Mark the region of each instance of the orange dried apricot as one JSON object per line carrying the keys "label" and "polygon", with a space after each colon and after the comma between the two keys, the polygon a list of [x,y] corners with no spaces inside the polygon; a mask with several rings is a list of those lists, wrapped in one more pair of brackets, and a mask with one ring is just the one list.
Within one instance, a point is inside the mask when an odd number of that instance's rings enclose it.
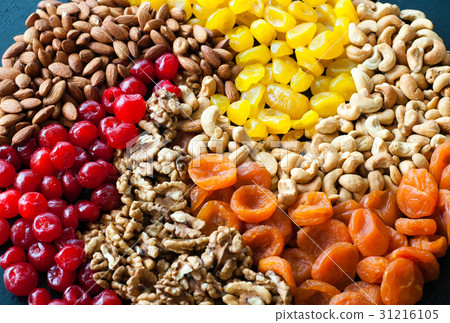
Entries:
{"label": "orange dried apricot", "polygon": [[297,233],[297,245],[299,249],[307,252],[317,258],[325,249],[338,242],[352,242],[349,232],[345,224],[335,219],[330,219],[327,221],[319,225],[311,226],[306,226],[300,229]]}
{"label": "orange dried apricot", "polygon": [[202,208],[198,214],[197,218],[205,221],[205,225],[201,230],[205,235],[209,236],[213,232],[217,230],[221,226],[226,226],[232,228],[234,228],[239,231],[241,230],[241,222],[233,211],[228,203],[220,201],[208,201]]}
{"label": "orange dried apricot", "polygon": [[395,229],[399,232],[406,235],[410,236],[423,235],[431,235],[435,233],[437,229],[437,225],[435,220],[430,218],[424,219],[420,219],[398,218],[395,223]]}
{"label": "orange dried apricot", "polygon": [[390,252],[394,251],[394,250],[404,246],[408,246],[408,240],[406,236],[405,235],[390,227],[386,227],[388,228],[389,236],[389,247],[388,252]]}
{"label": "orange dried apricot", "polygon": [[263,258],[271,256],[277,256],[281,255],[284,247],[284,243],[282,234],[275,228],[268,226],[264,225],[260,225],[253,228],[245,232],[242,236],[244,245],[249,246],[252,251],[253,255],[253,259],[256,264]]}
{"label": "orange dried apricot", "polygon": [[324,192],[307,192],[300,195],[297,200],[293,205],[288,208],[288,213],[293,222],[299,226],[312,225],[317,225],[325,222],[333,215],[333,211],[332,207],[331,202]]}
{"label": "orange dried apricot", "polygon": [[281,257],[287,260],[291,267],[292,271],[295,281],[296,285],[299,285],[305,281],[311,278],[311,269],[315,259],[312,255],[304,251],[297,248],[291,248],[283,250]]}
{"label": "orange dried apricot", "polygon": [[397,207],[396,194],[388,191],[374,191],[365,195],[360,202],[363,208],[366,208],[370,210],[380,217],[384,222],[387,226],[393,227],[396,219],[402,216],[400,209]]}
{"label": "orange dried apricot", "polygon": [[353,283],[345,287],[344,292],[354,292],[359,293],[364,295],[371,301],[371,305],[382,305],[383,303],[381,297],[381,292],[380,285],[376,284],[368,283],[364,281],[359,281],[354,283]]}
{"label": "orange dried apricot", "polygon": [[270,218],[260,223],[263,225],[266,225],[277,228],[280,232],[283,235],[285,244],[290,240],[293,234],[292,222],[286,213],[278,207],[276,209]]}
{"label": "orange dried apricot", "polygon": [[252,223],[260,222],[268,219],[272,216],[277,206],[277,198],[271,191],[263,187],[256,185],[245,185],[237,189],[233,194],[230,205],[233,211],[238,215],[239,219],[245,222]]}
{"label": "orange dried apricot", "polygon": [[450,142],[447,141],[436,148],[431,157],[430,162],[429,170],[431,174],[439,185],[444,169],[450,164]]}
{"label": "orange dried apricot", "polygon": [[208,197],[212,194],[212,191],[207,191],[197,186],[195,186],[190,190],[191,210],[196,215],[201,208],[206,202]]}
{"label": "orange dried apricot", "polygon": [[428,216],[432,214],[438,201],[438,187],[434,178],[426,169],[410,169],[402,179],[398,188],[397,199],[398,206],[405,215],[411,218],[420,218]]}
{"label": "orange dried apricot", "polygon": [[450,191],[441,189],[439,192],[439,198],[438,203],[435,209],[435,213],[430,217],[435,220],[437,225],[437,234],[445,236],[449,241],[450,233]]}
{"label": "orange dried apricot", "polygon": [[194,183],[204,190],[216,190],[232,186],[237,182],[237,170],[235,164],[231,161],[226,156],[217,154],[205,154],[191,161],[188,170],[189,174]]}
{"label": "orange dried apricot", "polygon": [[329,247],[317,258],[312,267],[311,274],[313,279],[322,281],[331,284],[339,289],[343,288],[350,283],[351,283],[356,275],[356,269],[359,258],[359,253],[357,247],[350,243],[346,242],[339,242]]}
{"label": "orange dried apricot", "polygon": [[420,270],[414,262],[408,259],[402,258],[398,258],[391,262],[386,269],[381,286],[381,294],[384,305],[412,305],[421,299],[423,292],[424,279]]}
{"label": "orange dried apricot", "polygon": [[362,206],[357,202],[353,200],[347,200],[349,201],[342,202],[333,207],[333,218],[342,222],[346,225],[348,226],[351,216],[354,210],[362,208]]}
{"label": "orange dried apricot", "polygon": [[423,236],[415,236],[410,239],[410,245],[418,249],[430,252],[437,258],[444,257],[446,253],[448,246],[447,238],[443,236],[433,235],[426,236],[422,235]]}
{"label": "orange dried apricot", "polygon": [[290,288],[291,292],[291,295],[295,295],[297,286],[296,286],[292,270],[288,261],[284,259],[277,256],[272,256],[261,259],[258,264],[258,271],[264,273],[270,270],[274,272],[282,277]]}
{"label": "orange dried apricot", "polygon": [[234,187],[236,189],[242,186],[247,185],[258,185],[270,190],[271,182],[271,176],[267,169],[259,164],[255,162],[247,162],[237,167],[237,181]]}
{"label": "orange dried apricot", "polygon": [[388,264],[388,260],[386,258],[377,256],[370,256],[372,257],[367,257],[359,261],[357,268],[357,273],[360,278],[364,281],[370,283],[381,283],[382,281],[383,275]]}
{"label": "orange dried apricot", "polygon": [[443,171],[440,179],[439,186],[440,189],[444,189],[449,190],[450,188],[450,165],[447,165]]}
{"label": "orange dried apricot", "polygon": [[347,291],[349,292],[344,292],[339,294],[335,296],[330,300],[329,305],[374,305],[373,303],[368,297],[361,293],[351,292]]}
{"label": "orange dried apricot", "polygon": [[381,219],[371,211],[367,209],[359,209],[354,211],[350,220],[349,227],[348,227],[350,235],[353,241],[363,256],[377,256],[382,255],[389,249],[389,233],[387,227]]}
{"label": "orange dried apricot", "polygon": [[321,281],[315,280],[307,280],[297,287],[294,302],[297,305],[327,305],[332,297],[339,294],[340,292],[337,288],[330,284]]}

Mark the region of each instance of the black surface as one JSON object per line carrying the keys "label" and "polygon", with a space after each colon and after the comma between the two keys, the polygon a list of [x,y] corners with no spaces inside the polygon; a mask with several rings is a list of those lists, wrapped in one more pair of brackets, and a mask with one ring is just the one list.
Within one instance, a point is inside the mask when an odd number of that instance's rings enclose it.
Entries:
{"label": "black surface", "polygon": [[[26,29],[24,23],[29,14],[35,10],[39,1],[37,0],[0,0],[0,53],[2,54],[13,42],[13,36],[23,33]],[[444,40],[448,48],[450,48],[450,28],[448,28],[448,20],[450,16],[450,0],[390,0],[389,3],[394,3],[399,5],[401,9],[417,9],[423,11],[426,15],[434,24],[434,29]],[[425,284],[424,296],[420,304],[450,304],[450,253],[444,258],[439,260],[441,267],[441,273],[438,281]],[[6,290],[2,281],[0,279],[0,304],[26,304],[26,298],[13,296]],[[3,271],[0,267],[0,277],[3,277]],[[0,255],[5,249],[4,245],[0,250]]]}

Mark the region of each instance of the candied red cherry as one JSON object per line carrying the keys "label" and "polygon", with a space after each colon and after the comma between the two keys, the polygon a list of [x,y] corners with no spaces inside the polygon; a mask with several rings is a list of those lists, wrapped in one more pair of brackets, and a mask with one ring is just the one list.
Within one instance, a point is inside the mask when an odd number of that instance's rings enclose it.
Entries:
{"label": "candied red cherry", "polygon": [[18,296],[27,296],[31,291],[37,287],[38,283],[38,276],[36,271],[33,266],[25,262],[12,265],[5,270],[3,277],[6,289],[11,293]]}
{"label": "candied red cherry", "polygon": [[71,285],[73,284],[76,278],[77,273],[74,271],[70,271],[64,270],[57,265],[55,265],[47,272],[47,282],[50,288],[61,293]]}
{"label": "candied red cherry", "polygon": [[114,105],[117,99],[120,95],[125,93],[119,88],[117,87],[110,87],[103,92],[102,99],[102,103],[106,111],[112,114],[114,114]]}
{"label": "candied red cherry", "polygon": [[51,149],[59,142],[63,141],[67,141],[68,135],[67,131],[62,125],[58,124],[52,124],[45,127],[40,131],[39,136],[39,146]]}
{"label": "candied red cherry", "polygon": [[92,122],[88,121],[79,121],[73,125],[69,131],[69,140],[74,146],[78,146],[86,150],[94,140],[97,139],[98,133],[97,128]]}
{"label": "candied red cherry", "polygon": [[79,246],[75,245],[66,245],[56,254],[55,259],[57,265],[64,270],[75,271],[82,263],[85,257],[85,253],[84,249]]}
{"label": "candied red cherry", "polygon": [[24,218],[31,220],[34,220],[38,215],[43,213],[47,210],[48,204],[47,200],[43,194],[35,192],[28,192],[23,195],[19,200],[18,205],[19,214]]}
{"label": "candied red cherry", "polygon": [[57,169],[61,171],[66,170],[72,168],[75,161],[75,151],[74,147],[71,143],[67,142],[58,142],[54,147],[50,153],[50,159],[53,164]]}
{"label": "candied red cherry", "polygon": [[12,265],[17,263],[26,262],[26,256],[25,251],[21,248],[17,246],[13,246],[9,248],[0,256],[0,268],[5,269]]}
{"label": "candied red cherry", "polygon": [[94,190],[91,196],[91,201],[99,206],[102,211],[110,211],[119,208],[121,205],[121,196],[118,191],[114,184],[104,184]]}
{"label": "candied red cherry", "polygon": [[17,146],[17,151],[21,159],[22,164],[26,165],[24,166],[29,166],[30,164],[31,158],[33,154],[39,147],[39,146],[36,139],[32,138],[25,143],[21,145]]}
{"label": "candied red cherry", "polygon": [[28,261],[37,271],[41,272],[45,272],[49,270],[55,263],[55,255],[57,254],[57,250],[55,246],[49,243],[43,242],[39,242],[32,245],[28,250]]}
{"label": "candied red cherry", "polygon": [[97,160],[97,162],[105,167],[107,171],[107,175],[105,180],[104,183],[113,184],[115,185],[116,182],[119,177],[119,174],[117,170],[114,165],[101,159]]}
{"label": "candied red cherry", "polygon": [[77,285],[73,285],[71,286],[70,286],[65,290],[63,294],[63,298],[68,304],[73,305],[91,305],[92,303],[92,299],[88,293],[81,287]]}
{"label": "candied red cherry", "polygon": [[77,177],[77,176],[74,172],[69,170],[64,173],[61,179],[63,188],[64,196],[71,202],[75,201],[81,194],[83,189],[83,188],[79,183]]}
{"label": "candied red cherry", "polygon": [[147,92],[147,88],[145,84],[137,78],[135,76],[131,76],[123,80],[119,85],[120,89],[126,94],[139,94],[143,97],[145,96]]}
{"label": "candied red cherry", "polygon": [[92,160],[102,159],[107,161],[111,160],[114,154],[114,149],[109,145],[107,143],[97,139],[91,145],[88,150],[88,152]]}
{"label": "candied red cherry", "polygon": [[0,146],[0,160],[4,160],[8,162],[13,165],[17,172],[18,171],[19,171],[21,167],[22,162],[20,157],[15,148],[9,145],[4,145]]}
{"label": "candied red cherry", "polygon": [[107,117],[103,119],[102,120],[98,126],[98,135],[101,140],[106,141],[107,139],[107,133],[112,129],[118,127],[121,123],[122,122],[115,117]]}
{"label": "candied red cherry", "polygon": [[153,83],[155,79],[155,70],[154,65],[152,61],[148,59],[141,59],[137,61],[136,61],[130,70],[130,73],[134,76],[141,80],[144,84],[148,85]]}
{"label": "candied red cherry", "polygon": [[79,147],[75,146],[74,148],[75,152],[75,160],[73,165],[72,168],[73,171],[78,172],[82,166],[86,163],[91,161],[91,160],[88,153],[83,149]]}
{"label": "candied red cherry", "polygon": [[14,180],[16,176],[16,170],[12,164],[4,160],[0,159],[0,188],[5,188],[13,184]]}
{"label": "candied red cherry", "polygon": [[51,150],[47,148],[40,148],[33,154],[30,163],[30,167],[38,176],[43,177],[49,175],[56,176],[58,172],[57,168],[52,163],[50,158],[50,154]]}
{"label": "candied red cherry", "polygon": [[46,176],[42,179],[41,186],[41,191],[44,196],[49,199],[58,198],[60,198],[63,194],[62,184],[60,180],[56,177],[52,176]]}
{"label": "candied red cherry", "polygon": [[39,241],[47,242],[51,242],[60,237],[62,234],[63,229],[61,221],[57,215],[48,212],[39,215],[34,219],[33,224],[33,233]]}
{"label": "candied red cherry", "polygon": [[10,227],[8,221],[1,217],[0,218],[0,245],[2,245],[8,241],[10,236]]}
{"label": "candied red cherry", "polygon": [[44,288],[37,288],[30,292],[28,296],[28,305],[48,305],[51,300],[51,296],[49,292],[49,291]]}
{"label": "candied red cherry", "polygon": [[104,181],[107,175],[107,171],[104,166],[96,162],[90,162],[82,166],[78,174],[78,181],[81,186],[87,188],[92,189],[97,187],[101,185]]}
{"label": "candied red cherry", "polygon": [[96,125],[106,116],[106,113],[104,107],[98,102],[91,100],[90,100],[83,102],[78,108],[78,118],[80,121],[85,120],[89,121]]}
{"label": "candied red cherry", "polygon": [[92,304],[95,305],[122,305],[122,303],[120,299],[114,291],[110,289],[103,291],[99,294],[93,298]]}
{"label": "candied red cherry", "polygon": [[139,133],[135,125],[130,123],[122,123],[117,127],[113,128],[108,131],[107,136],[108,144],[112,147],[116,149],[124,149],[132,146],[136,143]]}
{"label": "candied red cherry", "polygon": [[90,267],[90,262],[84,264],[78,272],[78,281],[83,288],[92,296],[94,296],[100,293],[103,289],[101,286],[96,283],[93,277],[95,271],[93,271]]}
{"label": "candied red cherry", "polygon": [[57,248],[59,250],[60,250],[65,246],[71,244],[79,246],[84,249],[84,241],[76,238],[74,228],[69,227],[64,229],[61,237],[55,240],[53,243]]}
{"label": "candied red cherry", "polygon": [[16,189],[22,194],[29,192],[34,192],[39,191],[41,182],[41,178],[34,171],[30,169],[26,169],[28,170],[23,170],[18,173],[13,184],[14,188]]}
{"label": "candied red cherry", "polygon": [[100,207],[94,203],[93,202],[85,201],[80,201],[75,204],[79,214],[79,221],[83,221],[94,222],[99,218],[100,214]]}
{"label": "candied red cherry", "polygon": [[161,80],[154,86],[153,91],[158,97],[159,95],[158,91],[159,92],[161,90],[165,90],[171,93],[173,93],[178,97],[176,98],[181,98],[181,89],[178,87],[174,85],[168,80]]}
{"label": "candied red cherry", "polygon": [[26,250],[34,243],[38,242],[36,238],[33,233],[32,226],[33,222],[27,219],[20,218],[11,226],[10,237],[13,245],[20,247]]}
{"label": "candied red cherry", "polygon": [[56,199],[52,199],[48,200],[48,204],[47,211],[48,212],[52,213],[60,217],[62,217],[64,209],[68,206],[68,203],[64,200],[60,198],[54,198]]}
{"label": "candied red cherry", "polygon": [[161,80],[171,80],[175,78],[176,77],[179,66],[179,62],[177,57],[173,54],[169,53],[165,53],[158,58],[156,59],[155,64],[156,76]]}
{"label": "candied red cherry", "polygon": [[114,107],[114,112],[116,116],[120,121],[130,123],[137,123],[142,120],[145,114],[146,110],[146,103],[142,96],[137,94],[122,94],[117,100]]}
{"label": "candied red cherry", "polygon": [[78,221],[79,215],[77,208],[73,205],[70,205],[65,208],[61,217],[62,223],[64,228],[77,228],[79,223]]}
{"label": "candied red cherry", "polygon": [[19,213],[19,208],[18,203],[21,196],[19,192],[16,190],[12,189],[1,193],[0,194],[0,217],[6,218],[9,219],[14,217],[18,215]]}

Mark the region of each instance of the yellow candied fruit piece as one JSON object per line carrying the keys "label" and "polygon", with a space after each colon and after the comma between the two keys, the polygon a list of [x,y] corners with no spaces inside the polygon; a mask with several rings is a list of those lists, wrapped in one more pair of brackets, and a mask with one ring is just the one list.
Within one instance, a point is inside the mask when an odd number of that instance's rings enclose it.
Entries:
{"label": "yellow candied fruit piece", "polygon": [[326,25],[334,26],[336,19],[337,18],[333,8],[330,4],[324,4],[317,6],[315,9],[318,17],[317,21],[322,23]]}
{"label": "yellow candied fruit piece", "polygon": [[320,5],[324,4],[328,1],[326,0],[303,0],[304,3],[312,7],[316,7]]}
{"label": "yellow candied fruit piece", "polygon": [[301,129],[307,129],[313,126],[317,123],[319,118],[319,114],[316,111],[310,110],[309,111],[305,113],[301,119],[291,121],[291,127],[296,130]]}
{"label": "yellow candied fruit piece", "polygon": [[326,31],[330,31],[331,29],[327,26],[321,23],[316,23],[317,27],[317,29],[315,35],[316,36]]}
{"label": "yellow candied fruit piece", "polygon": [[226,1],[224,0],[213,0],[215,1],[207,0],[195,0],[199,5],[205,8],[208,8],[213,9],[218,8],[220,4],[221,4]]}
{"label": "yellow candied fruit piece", "polygon": [[245,100],[244,99],[249,101],[251,106],[250,117],[255,117],[259,114],[261,106],[261,102],[263,102],[262,98],[263,98],[266,89],[264,85],[260,83],[256,84],[252,84],[248,90],[241,93],[241,100]]}
{"label": "yellow candied fruit piece", "polygon": [[303,23],[298,25],[290,30],[286,34],[286,40],[289,45],[293,48],[301,47],[307,45],[311,42],[314,37],[315,33],[317,29],[317,24],[308,22],[310,23]]}
{"label": "yellow candied fruit piece", "polygon": [[229,4],[229,7],[233,13],[238,14],[242,13],[248,10],[251,6],[251,1],[245,0],[230,0],[228,6]]}
{"label": "yellow candied fruit piece", "polygon": [[211,96],[210,100],[212,104],[218,106],[222,114],[224,114],[227,110],[227,109],[230,104],[230,100],[227,96],[218,94],[215,94]]}
{"label": "yellow candied fruit piece", "polygon": [[293,53],[293,49],[290,47],[286,41],[274,40],[270,45],[270,50],[272,58],[287,56],[289,56]]}
{"label": "yellow candied fruit piece", "polygon": [[270,24],[278,31],[284,33],[296,26],[296,20],[292,15],[285,11],[273,6],[267,6],[265,10],[264,17],[266,21]]}
{"label": "yellow candied fruit piece", "polygon": [[288,84],[293,76],[297,71],[299,67],[298,66],[295,60],[288,56],[277,58],[273,58],[273,75],[276,82],[283,84]]}
{"label": "yellow candied fruit piece", "polygon": [[290,4],[288,8],[288,12],[298,20],[308,22],[313,22],[313,23],[317,22],[318,17],[315,11],[312,7],[307,4],[300,1],[295,1]]}
{"label": "yellow candied fruit piece", "polygon": [[235,81],[236,88],[240,91],[245,91],[249,89],[251,85],[258,83],[264,76],[265,72],[265,67],[261,64],[252,64],[244,67],[244,69],[240,72]]}
{"label": "yellow candied fruit piece", "polygon": [[254,47],[240,53],[235,57],[236,61],[237,64],[241,66],[245,66],[258,63],[264,65],[268,63],[271,60],[270,51],[268,47],[264,45],[260,45],[255,47]]}
{"label": "yellow candied fruit piece", "polygon": [[314,79],[311,85],[311,93],[314,95],[324,92],[328,92],[329,90],[329,86],[331,82],[332,78],[327,76],[319,76]]}
{"label": "yellow candied fruit piece", "polygon": [[263,139],[267,137],[268,135],[267,128],[265,124],[255,119],[251,118],[245,122],[245,123],[243,127],[246,131],[249,136],[255,141],[258,141]]}
{"label": "yellow candied fruit piece", "polygon": [[346,73],[342,73],[331,80],[329,87],[329,91],[338,93],[342,95],[346,101],[350,101],[350,97],[355,93],[357,92],[355,84],[352,76]]}
{"label": "yellow candied fruit piece", "polygon": [[293,119],[300,119],[309,109],[310,104],[308,98],[304,95],[296,92],[292,90],[288,85],[274,83],[267,86],[265,97],[265,103],[270,107],[277,110],[287,114]]}
{"label": "yellow candied fruit piece", "polygon": [[339,0],[327,0],[327,3],[333,7],[336,5]]}
{"label": "yellow candied fruit piece", "polygon": [[254,41],[254,39],[248,27],[246,26],[239,26],[234,28],[225,35],[230,40],[229,44],[232,49],[237,52],[241,52],[250,48],[253,47]]}
{"label": "yellow candied fruit piece", "polygon": [[351,0],[338,0],[336,4],[334,10],[337,18],[343,18],[345,17],[347,18],[351,21],[349,22],[357,23],[359,19],[355,8]]}
{"label": "yellow candied fruit piece", "polygon": [[228,107],[227,111],[227,115],[231,122],[235,123],[234,124],[242,126],[248,118],[250,113],[251,108],[250,104],[248,100],[240,100],[233,103]]}
{"label": "yellow candied fruit piece", "polygon": [[266,125],[268,133],[273,134],[286,134],[290,130],[291,126],[291,119],[289,115],[274,109],[263,109],[258,116],[257,120],[261,121],[262,123]]}
{"label": "yellow candied fruit piece", "polygon": [[170,9],[177,7],[181,8],[185,11],[186,15],[186,19],[189,19],[192,15],[192,9],[191,4],[189,0],[165,0],[165,1],[168,5]]}
{"label": "yellow candied fruit piece", "polygon": [[339,38],[337,34],[332,31],[326,31],[314,37],[308,47],[313,53],[314,56],[319,59],[332,59],[337,57],[341,55],[344,51],[343,45],[339,43]]}
{"label": "yellow candied fruit piece", "polygon": [[337,18],[333,31],[339,36],[339,43],[345,46],[345,45],[349,44],[348,28],[350,23],[349,19],[345,17],[341,18]]}
{"label": "yellow candied fruit piece", "polygon": [[269,46],[271,42],[275,39],[277,35],[276,31],[273,26],[269,24],[269,23],[262,19],[258,19],[258,20],[253,21],[250,27],[250,30],[252,34],[259,43],[263,45]]}
{"label": "yellow candied fruit piece", "polygon": [[285,7],[289,6],[291,4],[292,0],[274,0],[277,2],[281,5]]}
{"label": "yellow candied fruit piece", "polygon": [[292,77],[290,81],[290,85],[293,90],[297,92],[303,92],[309,89],[315,77],[310,74],[306,73],[300,68],[298,68],[298,71]]}
{"label": "yellow candied fruit piece", "polygon": [[189,20],[188,19],[187,24],[192,26],[197,25],[199,25],[204,26],[205,24],[205,20],[201,20],[196,18],[193,18]]}
{"label": "yellow candied fruit piece", "polygon": [[213,8],[206,8],[201,6],[197,3],[196,2],[193,6],[193,14],[199,19],[208,19],[215,11],[215,9]]}
{"label": "yellow candied fruit piece", "polygon": [[312,110],[316,111],[319,115],[319,116],[323,118],[333,116],[337,114],[337,109],[340,104],[345,103],[343,96],[338,93],[332,92],[323,92],[313,96],[310,101],[310,105]]}
{"label": "yellow candied fruit piece", "polygon": [[315,125],[314,125],[310,127],[306,129],[305,128],[304,134],[306,138],[311,139],[312,139],[312,138],[316,132]]}
{"label": "yellow candied fruit piece", "polygon": [[253,22],[253,21],[258,20],[258,17],[252,14],[247,11],[248,12],[246,12],[236,15],[236,24],[238,25],[250,27]]}
{"label": "yellow candied fruit piece", "polygon": [[298,47],[295,51],[297,62],[298,65],[309,71],[315,76],[321,76],[324,71],[324,69],[320,62],[314,57],[314,55],[310,49],[303,47]]}
{"label": "yellow candied fruit piece", "polygon": [[251,2],[251,6],[248,11],[248,12],[258,17],[259,18],[263,17],[265,5],[265,2],[262,0],[254,0]]}
{"label": "yellow candied fruit piece", "polygon": [[222,33],[225,34],[234,27],[236,20],[236,15],[228,8],[223,8],[216,11],[208,18],[206,22],[205,27],[211,30],[216,29]]}
{"label": "yellow candied fruit piece", "polygon": [[351,75],[351,71],[352,69],[357,67],[357,63],[354,62],[346,58],[342,59],[338,59],[331,63],[328,67],[326,71],[326,75],[333,78],[343,73],[347,73],[347,74]]}
{"label": "yellow candied fruit piece", "polygon": [[150,2],[151,6],[152,9],[159,10],[159,9],[162,5],[166,3],[166,1],[164,0],[129,0],[130,5],[138,6],[144,2]]}
{"label": "yellow candied fruit piece", "polygon": [[267,86],[268,85],[272,84],[274,82],[273,73],[273,64],[271,63],[266,65],[265,66],[265,73],[264,77],[260,80],[260,83]]}

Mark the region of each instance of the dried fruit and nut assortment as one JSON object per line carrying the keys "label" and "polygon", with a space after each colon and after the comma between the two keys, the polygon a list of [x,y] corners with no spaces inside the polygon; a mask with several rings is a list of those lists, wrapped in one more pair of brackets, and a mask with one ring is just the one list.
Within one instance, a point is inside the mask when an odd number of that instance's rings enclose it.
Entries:
{"label": "dried fruit and nut assortment", "polygon": [[[0,242],[7,247],[0,257],[5,287],[14,295],[27,296],[29,304],[389,304],[414,304],[421,299],[425,283],[439,278],[438,258],[446,256],[450,225],[450,53],[424,13],[370,0],[214,0],[75,0],[65,3],[55,0],[43,0],[25,22],[28,28],[3,55],[0,79]],[[46,277],[47,283],[38,287],[38,276]]]}

